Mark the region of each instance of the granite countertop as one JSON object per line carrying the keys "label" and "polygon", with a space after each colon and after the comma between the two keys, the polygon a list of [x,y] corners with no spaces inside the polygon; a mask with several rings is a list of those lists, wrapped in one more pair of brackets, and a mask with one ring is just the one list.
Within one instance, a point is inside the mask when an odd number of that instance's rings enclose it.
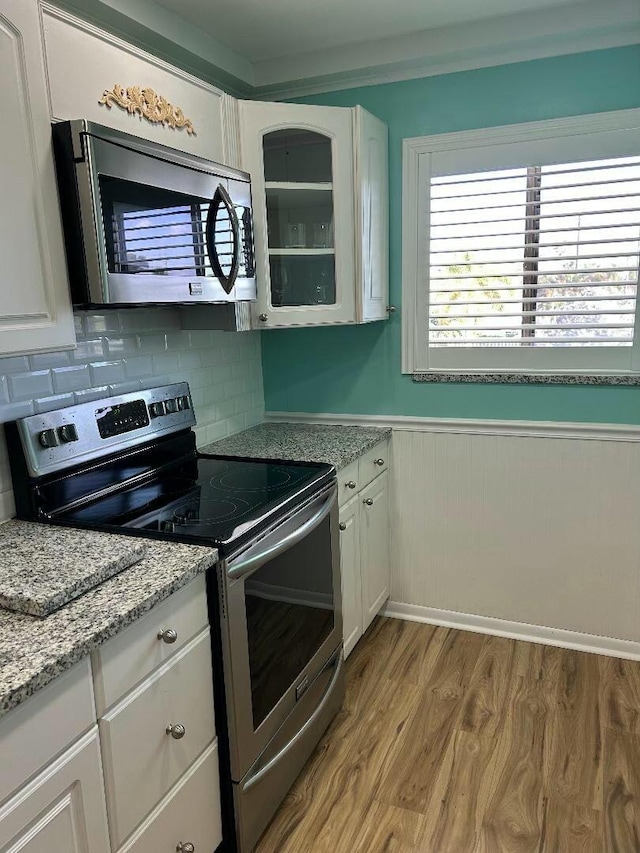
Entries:
{"label": "granite countertop", "polygon": [[42,617],[46,616],[142,559],[147,551],[145,539],[126,537],[41,524],[10,521],[0,525],[0,607]]}
{"label": "granite countertop", "polygon": [[[215,563],[219,557],[215,548],[145,539],[146,554],[142,561],[106,581],[45,618],[0,609],[0,716],[18,705],[92,651]],[[130,544],[132,538],[109,533],[115,544]],[[7,522],[17,528],[24,526],[25,535],[36,525],[28,522]],[[92,536],[92,531],[74,531],[80,537]]]}
{"label": "granite countertop", "polygon": [[338,470],[352,462],[391,434],[391,428],[286,423],[281,421],[261,424],[202,448],[203,452],[232,456],[330,463]]}

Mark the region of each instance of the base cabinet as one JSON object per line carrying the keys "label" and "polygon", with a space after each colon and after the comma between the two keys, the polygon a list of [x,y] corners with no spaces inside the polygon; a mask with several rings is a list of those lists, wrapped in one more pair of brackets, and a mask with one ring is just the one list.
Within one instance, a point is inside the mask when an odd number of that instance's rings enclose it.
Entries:
{"label": "base cabinet", "polygon": [[388,474],[385,470],[354,498],[340,508],[341,563],[343,609],[343,636],[345,659],[349,655],[389,596],[390,580],[389,536],[390,532]]}
{"label": "base cabinet", "polygon": [[173,853],[177,850],[212,853],[222,842],[218,757],[214,707],[210,645],[204,576],[199,577],[93,653],[94,682],[100,697],[97,711],[94,702],[88,657],[0,720],[0,853]]}
{"label": "base cabinet", "polygon": [[361,494],[360,529],[363,631],[367,629],[389,596],[390,586],[389,536],[390,530],[388,473],[385,472],[373,481]]}
{"label": "base cabinet", "polygon": [[0,849],[5,853],[93,853],[109,853],[110,848],[106,816],[98,734],[95,728],[83,737],[0,809]]}
{"label": "base cabinet", "polygon": [[339,516],[341,560],[343,622],[343,641],[345,658],[348,656],[363,633],[362,622],[360,524],[360,502],[357,496],[340,509]]}

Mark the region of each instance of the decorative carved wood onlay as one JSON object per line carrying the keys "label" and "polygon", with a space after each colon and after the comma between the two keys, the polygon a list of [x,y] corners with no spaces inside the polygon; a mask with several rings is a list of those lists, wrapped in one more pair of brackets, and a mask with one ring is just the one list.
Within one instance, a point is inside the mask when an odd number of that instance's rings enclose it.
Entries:
{"label": "decorative carved wood onlay", "polygon": [[152,88],[136,86],[124,87],[117,82],[111,90],[105,90],[98,102],[110,109],[114,103],[131,114],[138,114],[152,123],[160,123],[173,129],[180,129],[185,128],[188,134],[195,135],[195,129],[191,120],[186,118],[181,108],[174,106]]}

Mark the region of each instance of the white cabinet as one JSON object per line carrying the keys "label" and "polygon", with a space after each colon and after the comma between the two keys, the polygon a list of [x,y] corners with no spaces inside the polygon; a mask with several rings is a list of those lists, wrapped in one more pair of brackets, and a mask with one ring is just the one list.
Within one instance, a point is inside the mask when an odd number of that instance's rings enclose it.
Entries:
{"label": "white cabinet", "polygon": [[213,743],[200,757],[169,794],[121,849],[118,853],[173,853],[177,850],[188,850],[191,844],[194,851],[214,852],[222,840],[222,833],[217,743]]}
{"label": "white cabinet", "polygon": [[389,544],[390,527],[388,473],[386,472],[375,479],[361,494],[360,532],[363,624],[364,633],[389,596],[390,579]]}
{"label": "white cabinet", "polygon": [[355,109],[243,101],[239,105],[242,167],[252,175],[258,298],[254,319],[259,328],[319,325],[364,322],[388,316],[387,126],[360,108]]}
{"label": "white cabinet", "polygon": [[[211,160],[222,161],[224,156],[222,118],[223,94],[219,89],[96,27],[52,5],[44,3],[42,15],[51,115],[56,120],[82,118]],[[149,120],[139,115],[141,111],[152,114],[163,112],[163,104],[157,98],[163,98],[174,108],[179,109],[191,123],[195,132],[189,133],[189,127]],[[117,85],[125,90],[109,100],[110,106],[104,103],[103,94]]]}
{"label": "white cabinet", "polygon": [[34,780],[22,789],[0,809],[0,849],[5,853],[109,853],[110,849],[106,819],[98,734],[95,726],[92,730],[41,772]]}
{"label": "white cabinet", "polygon": [[210,637],[207,615],[205,578],[203,574],[98,649],[93,656],[94,682],[96,689],[109,825],[113,850],[141,853],[172,853],[181,844],[193,844],[196,850],[214,851],[221,839],[218,757],[214,709]]}
{"label": "white cabinet", "polygon": [[89,657],[0,719],[0,852],[5,853],[121,853],[173,853],[181,844],[211,853],[222,841],[218,759],[213,694],[211,655],[204,576],[199,577],[106,644],[94,656],[94,681],[108,710],[96,715]]}
{"label": "white cabinet", "polygon": [[118,847],[169,790],[209,744],[215,739],[215,728],[209,633],[208,629],[181,650],[101,719],[99,724],[103,752],[109,821],[113,843]]}
{"label": "white cabinet", "polygon": [[[349,477],[343,482],[347,490],[350,484],[365,484],[350,500],[341,503],[339,515],[343,612],[343,638],[345,658],[347,657],[389,597],[390,585],[390,523],[387,445],[383,444],[357,461],[357,475],[351,464],[349,468]],[[346,495],[341,490],[340,496],[343,501]],[[383,471],[375,477],[375,469]]]}
{"label": "white cabinet", "polygon": [[361,251],[356,251],[357,271],[358,320],[362,322],[386,319],[389,299],[388,216],[388,128],[383,122],[360,107],[356,107],[354,114],[355,121],[356,209],[356,233],[361,235]]}
{"label": "white cabinet", "polygon": [[362,622],[363,609],[362,602],[360,527],[360,499],[356,497],[340,508],[339,514],[343,623],[343,641],[345,658],[348,656],[363,633]]}
{"label": "white cabinet", "polygon": [[44,71],[37,0],[0,0],[0,112],[3,117],[0,165],[0,256],[2,260],[2,276],[0,286],[0,355],[69,348],[75,344],[72,313],[68,291],[64,251],[51,145],[51,132]]}

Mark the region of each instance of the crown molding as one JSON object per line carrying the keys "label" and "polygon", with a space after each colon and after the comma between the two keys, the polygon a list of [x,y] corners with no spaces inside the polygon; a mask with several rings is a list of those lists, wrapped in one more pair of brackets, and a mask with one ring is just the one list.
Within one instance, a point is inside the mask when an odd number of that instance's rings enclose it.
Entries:
{"label": "crown molding", "polygon": [[598,2],[582,2],[537,12],[530,12],[444,27],[380,40],[254,63],[254,98],[286,99],[354,87],[375,85],[575,53],[579,53],[640,43],[640,7],[635,0],[610,0],[606,5]]}
{"label": "crown molding", "polygon": [[39,0],[41,9],[106,40],[124,44],[130,52],[143,54],[149,59],[181,71],[202,83],[203,81],[238,97],[253,97],[253,67],[250,61],[241,56],[216,39],[202,32],[179,17],[150,0]]}
{"label": "crown molding", "polygon": [[241,98],[281,100],[314,95],[348,88],[376,85],[629,45],[640,43],[640,6],[636,0],[588,0],[535,12],[527,12],[426,30],[401,36],[255,62],[249,60],[151,0],[50,0],[45,4],[49,13],[55,8],[71,14],[141,50]]}

